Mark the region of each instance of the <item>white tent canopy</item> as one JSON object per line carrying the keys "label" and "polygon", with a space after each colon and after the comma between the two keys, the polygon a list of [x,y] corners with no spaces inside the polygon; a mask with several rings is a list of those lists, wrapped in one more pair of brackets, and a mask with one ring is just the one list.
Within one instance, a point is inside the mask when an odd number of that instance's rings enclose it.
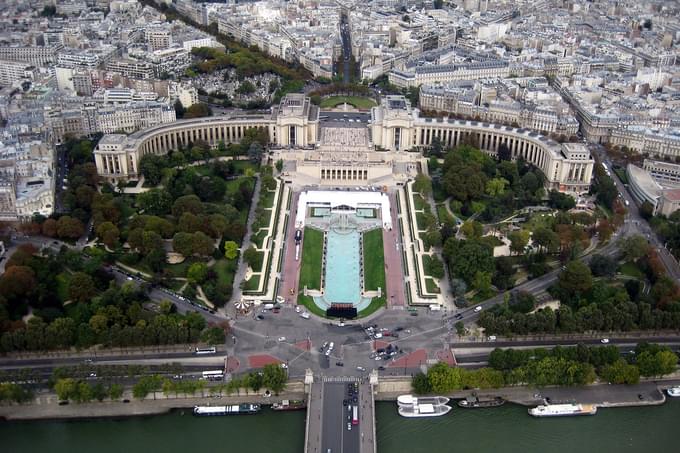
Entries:
{"label": "white tent canopy", "polygon": [[296,228],[303,228],[305,225],[306,213],[308,207],[325,207],[334,210],[341,207],[342,211],[348,208],[355,210],[358,208],[373,208],[380,209],[383,228],[390,230],[392,229],[392,220],[390,212],[390,201],[388,195],[382,192],[356,191],[305,191],[300,194],[298,201],[296,215]]}

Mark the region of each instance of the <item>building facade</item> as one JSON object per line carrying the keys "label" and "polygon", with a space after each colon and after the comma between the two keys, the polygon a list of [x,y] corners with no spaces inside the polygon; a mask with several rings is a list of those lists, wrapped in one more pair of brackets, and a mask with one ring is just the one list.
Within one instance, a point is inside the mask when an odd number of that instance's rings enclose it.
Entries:
{"label": "building facade", "polygon": [[323,183],[338,181],[367,181],[390,175],[397,164],[413,153],[399,153],[406,150],[417,150],[429,146],[436,136],[446,146],[451,147],[466,143],[474,144],[489,154],[495,154],[502,144],[509,148],[513,158],[523,158],[543,171],[546,176],[546,187],[564,192],[581,193],[588,191],[593,171],[593,161],[587,148],[580,144],[567,143],[559,144],[535,132],[487,123],[441,119],[420,118],[403,96],[386,96],[381,105],[373,108],[369,126],[358,125],[352,130],[335,127],[320,128],[319,111],[303,94],[288,94],[271,115],[224,116],[183,120],[146,129],[127,136],[114,134],[103,136],[94,152],[98,173],[105,179],[113,181],[137,178],[140,159],[147,154],[163,154],[201,139],[215,147],[219,142],[232,143],[239,142],[249,128],[263,128],[268,131],[271,144],[291,151],[290,157],[296,160],[297,170]]}
{"label": "building facade", "polygon": [[546,178],[546,187],[564,192],[583,193],[589,191],[594,162],[587,147],[581,144],[571,143],[560,144],[535,132],[523,129],[482,122],[457,120],[446,118],[420,118],[417,112],[403,96],[388,96],[383,99],[381,105],[372,109],[371,132],[373,143],[380,148],[397,151],[428,147],[436,136],[445,147],[453,147],[463,144],[470,144],[490,154],[496,154],[501,145],[507,146],[510,150],[513,159],[520,157],[542,170]]}

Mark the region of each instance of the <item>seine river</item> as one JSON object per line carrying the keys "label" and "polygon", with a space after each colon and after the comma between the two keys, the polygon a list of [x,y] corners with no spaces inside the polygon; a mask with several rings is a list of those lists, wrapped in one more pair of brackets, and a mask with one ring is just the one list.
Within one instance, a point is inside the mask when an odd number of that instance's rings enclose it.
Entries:
{"label": "seine river", "polygon": [[[525,408],[511,405],[490,409],[467,410],[456,408],[443,418],[405,419],[397,415],[394,403],[378,403],[376,409],[378,420],[377,433],[379,453],[500,452],[570,452],[664,452],[679,451],[677,426],[680,418],[680,401],[674,400],[657,407],[602,409],[594,417],[535,419],[528,416]],[[256,416],[197,418],[178,412],[160,416],[114,420],[59,422],[0,423],[0,449],[6,453],[48,452],[63,453],[96,452],[151,453],[156,452],[171,453],[175,452],[298,453],[303,452],[305,412],[276,413],[266,410]]]}

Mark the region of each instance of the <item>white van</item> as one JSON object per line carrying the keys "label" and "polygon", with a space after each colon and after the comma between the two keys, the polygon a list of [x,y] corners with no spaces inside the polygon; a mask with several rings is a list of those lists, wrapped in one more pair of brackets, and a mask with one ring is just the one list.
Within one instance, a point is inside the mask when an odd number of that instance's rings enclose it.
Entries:
{"label": "white van", "polygon": [[440,311],[441,309],[441,305],[437,304],[431,304],[429,307],[430,311]]}
{"label": "white van", "polygon": [[308,312],[304,312],[300,314],[301,317],[305,319],[310,319],[310,314]]}
{"label": "white van", "polygon": [[270,310],[274,308],[274,304],[272,303],[265,303],[263,307],[264,310]]}

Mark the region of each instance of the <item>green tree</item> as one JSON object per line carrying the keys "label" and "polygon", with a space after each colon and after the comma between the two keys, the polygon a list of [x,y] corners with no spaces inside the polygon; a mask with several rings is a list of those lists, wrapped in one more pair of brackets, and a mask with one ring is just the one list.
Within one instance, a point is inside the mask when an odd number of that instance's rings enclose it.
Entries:
{"label": "green tree", "polygon": [[193,253],[193,234],[183,232],[179,232],[174,235],[172,245],[173,243],[173,249],[175,252],[187,257],[191,256]]}
{"label": "green tree", "polygon": [[198,230],[193,236],[193,253],[202,256],[210,256],[213,252],[215,248],[214,240],[202,232]]}
{"label": "green tree", "polygon": [[65,215],[59,218],[57,222],[57,235],[61,238],[65,238],[76,239],[83,235],[84,231],[84,227],[82,222],[79,219]]}
{"label": "green tree", "polygon": [[639,383],[640,373],[637,366],[628,364],[624,359],[619,358],[616,362],[603,368],[600,374],[603,379],[613,384],[635,384]]}
{"label": "green tree", "polygon": [[285,370],[278,364],[266,364],[263,369],[263,385],[271,390],[275,393],[280,393],[284,389],[287,379],[287,375]]}
{"label": "green tree", "polygon": [[427,374],[432,391],[439,394],[452,392],[450,391],[462,389],[462,377],[460,368],[452,368],[444,363],[440,362],[430,368]]}
{"label": "green tree", "polygon": [[199,262],[191,264],[187,271],[187,277],[189,281],[195,284],[201,284],[206,280],[208,272],[208,268],[206,264]]}
{"label": "green tree", "polygon": [[429,177],[421,173],[416,176],[413,186],[413,190],[419,193],[425,197],[428,197],[432,192],[432,183]]}
{"label": "green tree", "polygon": [[553,231],[547,228],[543,227],[538,227],[533,233],[532,238],[535,244],[541,248],[549,253],[553,253],[557,251],[559,247],[559,238],[557,234]]}
{"label": "green tree", "polygon": [[513,231],[508,234],[508,238],[510,241],[510,250],[516,254],[520,254],[524,253],[525,249],[528,244],[530,237],[530,233],[526,230],[516,230],[518,231]]}
{"label": "green tree", "polygon": [[208,105],[203,103],[192,104],[189,108],[187,108],[184,114],[184,118],[187,119],[192,118],[207,117],[212,115],[212,111]]}
{"label": "green tree", "polygon": [[162,172],[165,167],[165,158],[154,154],[145,154],[141,159],[139,163],[139,169],[141,173],[145,178],[145,182],[153,186],[160,184],[162,176]]}
{"label": "green tree", "polygon": [[71,378],[63,378],[57,380],[54,386],[54,389],[59,399],[64,401],[69,400],[75,397],[77,393],[78,389],[78,382]]}
{"label": "green tree", "polygon": [[115,383],[110,385],[109,390],[109,398],[112,400],[117,400],[121,398],[123,394],[123,386]]}
{"label": "green tree", "polygon": [[472,286],[482,295],[486,295],[490,292],[491,288],[491,272],[480,272],[476,272],[472,282]]}
{"label": "green tree", "polygon": [[76,272],[71,276],[68,287],[68,291],[70,299],[78,303],[83,303],[92,299],[96,294],[96,288],[93,279],[88,274],[81,272]]}
{"label": "green tree", "polygon": [[497,197],[502,195],[505,191],[506,186],[510,183],[506,179],[502,178],[494,178],[489,180],[486,184],[486,193],[493,197]]}
{"label": "green tree", "polygon": [[413,376],[412,383],[413,390],[415,394],[426,394],[431,393],[432,390],[427,375],[421,372],[420,372]]}
{"label": "green tree", "polygon": [[[447,254],[447,257],[453,276],[464,279],[467,283],[471,283],[477,272],[492,274],[494,269],[494,262],[493,253],[490,247],[486,245],[472,241],[463,241],[462,246],[458,247],[456,251],[453,255]],[[450,238],[447,243],[452,240]],[[445,254],[446,252],[446,244],[445,246]]]}
{"label": "green tree", "polygon": [[262,257],[261,253],[256,250],[252,245],[244,252],[243,259],[252,269],[257,270],[261,268],[262,264]]}
{"label": "green tree", "polygon": [[617,261],[607,255],[596,254],[592,256],[590,263],[590,267],[593,275],[597,277],[602,277],[604,276],[609,277],[613,276],[616,272],[617,266]]}
{"label": "green tree", "polygon": [[165,215],[170,212],[172,205],[172,198],[168,191],[163,189],[153,189],[141,193],[136,196],[136,202],[140,210],[146,214],[157,215]]}
{"label": "green tree", "polygon": [[634,261],[644,256],[648,253],[650,246],[644,236],[638,234],[621,238],[617,243],[618,247],[622,254],[625,261]]}
{"label": "green tree", "polygon": [[238,245],[236,242],[232,241],[226,241],[224,244],[224,248],[225,258],[229,259],[230,260],[236,259],[238,256]]}
{"label": "green tree", "polygon": [[201,341],[207,344],[223,344],[225,341],[225,334],[224,329],[218,326],[212,326],[203,331],[201,335]]}
{"label": "green tree", "polygon": [[563,294],[582,294],[589,290],[592,286],[592,275],[589,267],[580,261],[571,261],[559,275],[558,280],[558,284]]}
{"label": "green tree", "polygon": [[483,233],[483,228],[482,224],[474,220],[468,220],[461,225],[460,230],[462,234],[464,234],[467,239],[471,239],[480,238]]}
{"label": "green tree", "polygon": [[101,239],[104,244],[110,249],[113,249],[117,247],[120,234],[119,229],[112,223],[107,221],[102,223],[98,225],[96,230],[97,234]]}

